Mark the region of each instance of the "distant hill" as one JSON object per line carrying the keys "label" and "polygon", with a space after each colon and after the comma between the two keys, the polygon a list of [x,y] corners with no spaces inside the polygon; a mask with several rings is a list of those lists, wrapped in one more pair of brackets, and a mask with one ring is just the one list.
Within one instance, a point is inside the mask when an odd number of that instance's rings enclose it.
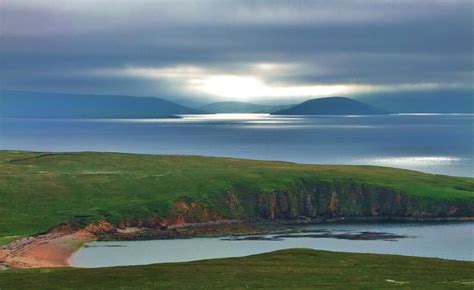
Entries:
{"label": "distant hill", "polygon": [[199,108],[205,111],[215,113],[270,113],[278,110],[282,110],[292,106],[292,105],[273,106],[269,105],[263,105],[241,102],[216,102],[205,105]]}
{"label": "distant hill", "polygon": [[29,92],[21,91],[2,90],[0,93],[0,116],[5,117],[34,118],[153,118],[168,117],[180,114],[196,114],[207,113],[201,110],[186,107],[163,99],[152,97],[138,97],[115,95],[93,95],[50,93]]}
{"label": "distant hill", "polygon": [[284,110],[277,111],[272,113],[274,115],[369,115],[386,114],[389,112],[376,108],[376,107],[347,98],[343,97],[330,97],[326,98],[321,98],[309,100]]}
{"label": "distant hill", "polygon": [[405,92],[396,92],[371,94],[369,95],[354,96],[355,99],[375,106],[379,108],[388,110],[392,112],[403,113],[474,113],[474,91],[467,89],[446,89],[442,90],[437,90]]}

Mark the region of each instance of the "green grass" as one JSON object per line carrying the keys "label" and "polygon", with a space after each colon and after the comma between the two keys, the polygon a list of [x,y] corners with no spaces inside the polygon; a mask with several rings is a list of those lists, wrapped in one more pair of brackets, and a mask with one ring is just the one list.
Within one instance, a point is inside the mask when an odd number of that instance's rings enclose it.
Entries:
{"label": "green grass", "polygon": [[153,216],[167,216],[174,201],[181,198],[190,198],[219,206],[218,200],[225,192],[232,191],[242,195],[276,191],[296,187],[303,182],[315,180],[335,182],[351,180],[362,183],[386,188],[425,200],[450,200],[474,202],[474,179],[425,174],[419,172],[389,168],[365,166],[304,165],[289,163],[189,156],[169,156],[108,153],[73,153],[51,154],[24,152],[0,151],[0,238],[0,243],[5,243],[9,240],[7,236],[29,235],[44,231],[58,224],[75,219],[82,223],[99,220],[103,217],[116,222],[125,217],[137,219]]}
{"label": "green grass", "polygon": [[474,282],[474,262],[469,262],[387,255],[340,253],[303,249],[291,249],[246,257],[179,263],[92,269],[76,269],[72,268],[0,271],[0,289],[7,289],[177,289],[253,289],[257,288],[272,289],[347,289],[351,288],[364,289],[472,289]]}
{"label": "green grass", "polygon": [[8,244],[10,242],[18,239],[22,237],[23,236],[3,236],[5,237],[0,237],[0,245]]}

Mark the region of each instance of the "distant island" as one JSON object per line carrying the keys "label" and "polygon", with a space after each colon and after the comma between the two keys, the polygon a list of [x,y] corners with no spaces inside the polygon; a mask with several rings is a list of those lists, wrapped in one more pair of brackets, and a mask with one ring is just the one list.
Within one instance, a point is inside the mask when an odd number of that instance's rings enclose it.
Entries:
{"label": "distant island", "polygon": [[242,102],[235,102],[229,101],[227,102],[218,102],[212,103],[199,107],[199,109],[209,112],[214,113],[271,113],[277,111],[286,109],[291,107],[294,105],[264,105]]}
{"label": "distant island", "polygon": [[365,103],[370,104],[379,108],[398,113],[465,113],[470,114],[474,113],[474,94],[472,90],[468,89],[443,89],[443,90],[408,92],[389,92],[350,96]]}
{"label": "distant island", "polygon": [[[196,114],[237,113],[267,113],[273,115],[382,115],[392,113],[469,113],[474,109],[472,96],[463,95],[444,107],[440,106],[441,101],[432,103],[424,102],[426,98],[397,95],[390,98],[377,98],[377,96],[354,96],[357,100],[345,97],[331,97],[312,99],[294,105],[260,104],[232,101],[215,102],[197,107],[186,106],[162,98],[118,95],[79,94],[38,92],[9,90],[0,90],[0,117],[15,118],[149,118],[181,118],[177,115]],[[440,94],[439,98],[446,96]]]}
{"label": "distant island", "polygon": [[325,98],[312,99],[289,108],[273,112],[272,115],[379,115],[388,114],[389,112],[364,103],[343,97],[329,97]]}
{"label": "distant island", "polygon": [[96,95],[74,94],[33,92],[6,90],[0,90],[0,117],[23,118],[167,118],[171,117],[176,119],[178,114],[199,114],[208,113],[201,110],[187,107],[164,99],[153,97],[138,97],[115,95]]}

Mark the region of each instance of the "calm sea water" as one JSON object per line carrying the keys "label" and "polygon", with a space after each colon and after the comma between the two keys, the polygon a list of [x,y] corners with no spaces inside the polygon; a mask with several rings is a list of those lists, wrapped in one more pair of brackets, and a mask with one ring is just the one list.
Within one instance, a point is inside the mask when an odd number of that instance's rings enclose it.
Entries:
{"label": "calm sea water", "polygon": [[268,240],[253,240],[231,241],[220,238],[204,238],[165,240],[105,242],[93,242],[82,248],[71,257],[70,262],[73,266],[82,267],[106,267],[111,266],[190,261],[206,259],[243,256],[291,248],[306,248],[345,252],[392,254],[474,261],[474,223],[469,223],[425,224],[392,224],[314,225],[307,228],[314,230],[328,230],[334,232],[357,232],[368,231],[385,232],[408,236],[394,241],[376,240],[365,241],[357,240],[346,240],[331,238],[288,238],[276,241]]}
{"label": "calm sea water", "polygon": [[0,119],[0,149],[47,151],[110,151],[140,153],[209,155],[271,160],[280,160],[305,163],[348,164],[363,164],[396,167],[449,175],[474,176],[474,115],[466,114],[358,116],[277,117],[264,114],[216,114],[214,115],[188,115],[181,119],[115,119],[75,120],[53,119]]}

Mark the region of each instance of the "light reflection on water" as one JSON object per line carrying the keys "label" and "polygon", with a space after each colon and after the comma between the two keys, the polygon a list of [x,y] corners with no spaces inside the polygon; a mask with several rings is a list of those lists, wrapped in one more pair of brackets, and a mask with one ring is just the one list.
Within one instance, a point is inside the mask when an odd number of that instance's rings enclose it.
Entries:
{"label": "light reflection on water", "polygon": [[463,161],[462,158],[446,156],[407,156],[403,157],[379,158],[369,159],[365,162],[377,165],[390,165],[395,167],[400,166],[410,166],[431,165],[435,165],[450,164]]}
{"label": "light reflection on water", "polygon": [[434,166],[437,167],[444,167],[455,166],[459,164],[470,162],[471,160],[464,158],[455,157],[449,156],[399,156],[401,157],[379,158],[365,159],[357,161],[354,161],[354,164],[363,164],[379,166],[385,166],[399,168],[405,168],[422,171],[427,171],[426,168]]}
{"label": "light reflection on water", "polygon": [[266,114],[210,114],[208,115],[185,115],[180,119],[173,118],[161,119],[0,119],[0,149],[44,151],[108,151],[159,154],[177,154],[219,156],[268,160],[278,160],[302,163],[337,164],[359,164],[396,167],[440,174],[464,176],[474,176],[473,156],[474,152],[474,114],[424,114],[369,116],[273,116]]}

